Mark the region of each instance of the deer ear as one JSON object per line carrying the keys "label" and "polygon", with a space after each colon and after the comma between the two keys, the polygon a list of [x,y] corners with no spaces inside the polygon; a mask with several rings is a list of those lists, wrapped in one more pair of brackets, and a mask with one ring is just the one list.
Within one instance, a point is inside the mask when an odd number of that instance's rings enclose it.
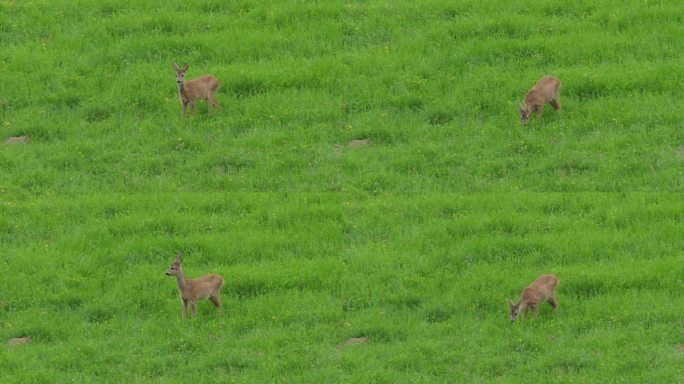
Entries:
{"label": "deer ear", "polygon": [[188,64],[185,64],[182,70],[184,72],[188,70],[189,66]]}
{"label": "deer ear", "polygon": [[508,299],[508,303],[511,308],[515,307],[514,306],[514,305],[511,299],[509,297]]}
{"label": "deer ear", "polygon": [[522,112],[526,109],[524,107],[520,102],[518,107],[520,112]]}
{"label": "deer ear", "polygon": [[177,262],[182,262],[183,256],[183,252],[179,252],[176,259]]}
{"label": "deer ear", "polygon": [[174,61],[173,66],[175,70],[175,71],[179,72],[180,70],[180,68]]}

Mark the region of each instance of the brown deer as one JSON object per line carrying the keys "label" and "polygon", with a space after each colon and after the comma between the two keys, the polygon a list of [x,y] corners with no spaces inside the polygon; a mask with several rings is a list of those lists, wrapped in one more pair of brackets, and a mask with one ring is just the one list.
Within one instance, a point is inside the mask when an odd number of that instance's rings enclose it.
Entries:
{"label": "brown deer", "polygon": [[516,320],[517,316],[522,313],[525,318],[528,310],[533,309],[536,317],[538,313],[538,307],[543,301],[548,301],[555,311],[558,306],[558,302],[556,296],[556,288],[559,283],[559,279],[553,275],[542,275],[538,278],[522,291],[520,299],[515,305],[510,298],[508,300],[512,322]]}
{"label": "brown deer", "polygon": [[215,97],[215,92],[219,89],[220,85],[219,80],[212,76],[207,75],[191,80],[185,81],[185,75],[189,67],[187,63],[182,69],[174,62],[174,67],[176,74],[176,78],[180,100],[182,107],[181,117],[185,116],[187,105],[191,104],[192,111],[194,116],[196,109],[196,100],[208,100],[208,113],[211,113],[213,107],[218,107],[219,105]]}
{"label": "brown deer", "polygon": [[211,302],[218,308],[222,306],[220,298],[220,290],[224,284],[224,280],[222,276],[215,274],[208,274],[196,279],[186,279],[183,273],[182,268],[183,254],[179,253],[176,259],[166,272],[166,275],[175,275],[178,283],[182,305],[182,320],[185,320],[186,316],[188,303],[190,303],[193,317],[196,315],[196,304],[198,300],[208,297]]}
{"label": "brown deer", "polygon": [[536,112],[537,118],[540,118],[543,112],[544,105],[550,103],[556,110],[560,109],[559,96],[559,92],[561,83],[558,78],[551,76],[546,76],[541,79],[527,94],[525,98],[525,104],[519,104],[520,119],[523,125],[527,124],[532,112]]}

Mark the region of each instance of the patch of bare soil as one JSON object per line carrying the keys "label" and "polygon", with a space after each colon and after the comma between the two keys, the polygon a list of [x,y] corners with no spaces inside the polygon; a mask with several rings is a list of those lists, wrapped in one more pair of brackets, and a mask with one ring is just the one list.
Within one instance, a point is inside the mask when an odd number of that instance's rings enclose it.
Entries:
{"label": "patch of bare soil", "polygon": [[9,345],[18,345],[27,344],[31,342],[32,340],[32,338],[28,336],[24,337],[22,337],[14,338],[10,339],[7,343]]}
{"label": "patch of bare soil", "polygon": [[350,147],[356,147],[367,146],[372,144],[372,139],[360,139],[358,140],[353,140],[349,142],[347,146]]}
{"label": "patch of bare soil", "polygon": [[[347,143],[346,147],[350,148],[354,148],[358,147],[369,146],[373,144],[372,139],[368,138],[369,139],[362,139],[352,140]],[[340,144],[335,144],[335,150],[336,152],[340,152],[343,148],[344,147]]]}
{"label": "patch of bare soil", "polygon": [[337,349],[340,350],[345,347],[352,345],[361,344],[369,342],[371,340],[367,337],[357,337],[355,338],[351,338],[342,343],[338,345],[337,344]]}
{"label": "patch of bare soil", "polygon": [[29,140],[29,136],[28,135],[24,135],[22,136],[15,136],[9,137],[5,140],[5,144],[15,144],[24,143],[28,141]]}

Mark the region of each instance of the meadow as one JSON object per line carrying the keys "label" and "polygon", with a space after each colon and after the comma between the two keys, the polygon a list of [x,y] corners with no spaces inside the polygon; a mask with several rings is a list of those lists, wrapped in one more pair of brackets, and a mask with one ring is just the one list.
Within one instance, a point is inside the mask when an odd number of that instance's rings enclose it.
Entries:
{"label": "meadow", "polygon": [[[0,383],[145,382],[331,383],[578,382],[673,383],[684,381],[684,194],[684,66],[684,14],[679,1],[487,1],[217,1],[0,0]],[[200,303],[197,318],[181,322],[177,282],[163,273],[179,251],[185,251],[184,271],[190,278],[213,272],[224,275],[223,308],[217,312],[207,300]],[[196,115],[181,120],[173,63],[189,64],[188,78],[210,73],[222,82],[217,98],[221,107],[210,117],[202,101]],[[559,276],[559,310],[543,305],[538,318],[510,323],[507,301],[543,272]],[[521,126],[516,106],[539,78],[551,74],[561,79],[561,111],[547,107],[542,118]],[[345,339],[367,337],[369,342],[345,346]],[[30,344],[7,345],[17,337],[31,337]],[[27,142],[10,144],[5,139],[27,135]],[[350,146],[350,141],[367,139],[370,145]]]}

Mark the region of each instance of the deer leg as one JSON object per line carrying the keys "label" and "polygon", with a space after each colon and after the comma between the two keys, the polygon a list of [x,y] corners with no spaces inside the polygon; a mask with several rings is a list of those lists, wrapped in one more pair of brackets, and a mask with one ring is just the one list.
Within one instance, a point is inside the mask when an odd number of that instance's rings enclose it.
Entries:
{"label": "deer leg", "polygon": [[187,102],[181,101],[182,108],[181,117],[182,119],[185,116],[187,107]]}
{"label": "deer leg", "polygon": [[182,300],[182,320],[185,320],[187,311],[187,300],[183,299]]}
{"label": "deer leg", "polygon": [[197,301],[191,301],[191,306],[193,319],[196,315],[196,307]]}
{"label": "deer leg", "polygon": [[197,114],[196,113],[196,101],[192,101],[190,102],[191,106],[193,115]]}
{"label": "deer leg", "polygon": [[548,300],[550,304],[553,308],[555,310],[558,306],[558,302],[555,296],[548,299]]}
{"label": "deer leg", "polygon": [[213,107],[214,109],[219,106],[219,105],[214,96],[215,95],[210,95],[208,98],[209,111],[210,113]]}
{"label": "deer leg", "polygon": [[209,298],[211,302],[215,305],[215,307],[219,308],[222,306],[220,298],[218,295],[211,295]]}
{"label": "deer leg", "polygon": [[555,110],[559,110],[560,108],[560,104],[558,100],[556,99],[552,99],[550,103]]}

